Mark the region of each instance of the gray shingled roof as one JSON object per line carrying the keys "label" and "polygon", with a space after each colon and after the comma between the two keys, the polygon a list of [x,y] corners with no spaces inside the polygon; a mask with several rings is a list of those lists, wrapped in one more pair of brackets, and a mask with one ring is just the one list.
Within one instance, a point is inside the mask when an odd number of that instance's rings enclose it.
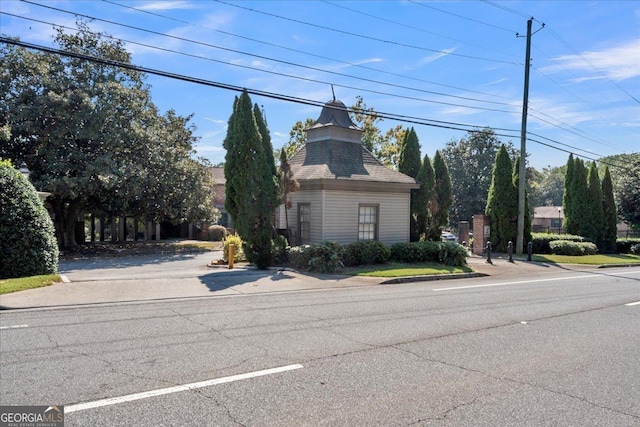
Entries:
{"label": "gray shingled roof", "polygon": [[[336,180],[416,185],[416,180],[406,175],[393,170],[385,166],[360,143],[351,141],[333,140],[328,137],[324,140],[309,142],[291,158],[290,163],[294,178],[299,181],[312,180]],[[310,129],[314,129],[325,126],[333,126],[350,129],[354,133],[355,139],[359,139],[361,131],[351,120],[344,104],[336,99],[326,103],[319,118]]]}
{"label": "gray shingled roof", "polygon": [[348,110],[344,103],[334,99],[334,100],[327,102],[323,108],[320,116],[309,129],[313,129],[330,125],[357,130],[360,130],[352,121],[349,115]]}
{"label": "gray shingled roof", "polygon": [[292,157],[290,164],[295,179],[299,181],[323,179],[335,180],[337,179],[361,181],[415,184],[415,179],[386,167],[360,144],[337,141],[321,141],[307,144]]}

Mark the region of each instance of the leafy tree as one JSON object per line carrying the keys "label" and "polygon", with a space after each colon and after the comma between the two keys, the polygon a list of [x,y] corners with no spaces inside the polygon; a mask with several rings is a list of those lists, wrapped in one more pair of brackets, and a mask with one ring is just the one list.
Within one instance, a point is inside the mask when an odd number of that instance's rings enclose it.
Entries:
{"label": "leafy tree", "polygon": [[[491,181],[492,171],[496,155],[502,143],[490,127],[467,133],[466,137],[459,140],[450,140],[442,151],[451,177],[453,198],[453,205],[451,217],[451,223],[455,226],[460,221],[470,221],[473,215],[484,212],[487,202],[487,197]],[[506,146],[510,157],[514,158],[519,154],[510,142]]]}
{"label": "leafy tree", "polygon": [[[529,198],[532,206],[563,206],[563,201],[564,187],[566,170],[566,166],[550,167],[545,168],[540,172],[532,172],[531,182]],[[527,168],[528,176],[530,170],[534,168]]]}
{"label": "leafy tree", "polygon": [[487,200],[485,214],[491,218],[491,231],[490,240],[495,250],[501,252],[506,252],[508,241],[515,242],[517,235],[518,195],[517,187],[513,185],[513,166],[505,145],[502,145],[497,153],[492,174],[492,179]]}
{"label": "leafy tree", "polygon": [[[527,189],[525,189],[525,200],[524,223],[524,230],[523,234],[524,242],[532,242],[532,236],[531,232],[532,228],[532,217],[531,206],[529,202],[529,194]],[[516,157],[513,168],[513,175],[512,182],[517,191],[519,184],[519,173],[520,157]],[[519,206],[518,209],[519,212]]]}
{"label": "leafy tree", "polygon": [[[35,185],[52,193],[48,200],[52,208],[58,241],[62,248],[72,248],[78,244],[75,237],[76,219],[86,208],[111,213],[137,213],[156,220],[165,219],[177,221],[181,217],[195,217],[207,211],[202,220],[215,216],[215,207],[203,209],[209,190],[205,185],[190,186],[193,192],[188,197],[201,203],[191,211],[184,197],[175,190],[188,179],[201,180],[200,174],[186,173],[194,166],[188,159],[192,152],[191,145],[194,140],[190,129],[185,128],[189,119],[176,116],[172,111],[161,117],[150,97],[149,89],[141,73],[91,61],[32,51],[4,43],[0,48],[0,66],[5,72],[0,75],[0,122],[10,127],[10,141],[0,147],[0,154],[19,162],[24,161],[32,172],[32,179]],[[62,49],[130,64],[130,56],[119,41],[107,40],[102,35],[91,32],[86,23],[78,22],[78,32],[69,35],[59,28],[53,42]]]}
{"label": "leafy tree", "polygon": [[583,236],[588,238],[594,242],[598,248],[602,248],[603,243],[604,231],[603,193],[601,183],[598,175],[598,171],[595,162],[592,162],[589,169],[587,178],[588,186],[587,200],[589,209],[585,218],[585,232]]}
{"label": "leafy tree", "polygon": [[[297,121],[290,131],[289,134],[290,137],[288,143],[284,146],[278,151],[284,151],[286,155],[289,159],[298,151],[303,147],[306,142],[306,134],[305,130],[311,127],[315,122],[315,120],[311,118],[307,118],[304,122],[300,121]],[[277,157],[281,158],[280,152]]]}
{"label": "leafy tree", "polygon": [[[252,106],[251,100],[246,89],[234,103],[234,110],[229,120],[230,126],[225,141],[225,146],[228,150],[225,159],[226,199],[233,198],[232,205],[235,210],[234,223],[238,233],[242,239],[244,252],[250,262],[255,263],[256,267],[263,269],[272,264],[274,255],[272,244],[273,232],[271,222],[271,217],[278,202],[277,179],[272,173],[273,168],[268,162],[263,141]],[[233,175],[227,175],[227,171],[232,171]]]}
{"label": "leafy tree", "polygon": [[428,234],[427,238],[430,240],[440,240],[442,229],[449,224],[449,212],[453,202],[451,179],[446,162],[440,151],[436,151],[434,158],[433,164],[435,183],[433,194],[429,204],[429,208],[431,220],[428,229]]}
{"label": "leafy tree", "polygon": [[278,171],[279,187],[279,203],[284,206],[285,212],[285,222],[287,233],[289,229],[288,218],[288,210],[292,208],[293,204],[291,199],[290,194],[298,190],[300,186],[298,181],[294,179],[293,173],[287,157],[287,154],[285,150],[280,150],[280,166]]}
{"label": "leafy tree", "polygon": [[602,204],[603,208],[603,236],[601,250],[605,253],[614,253],[616,249],[617,233],[617,210],[615,202],[611,177],[608,167],[605,167],[604,176],[602,182],[602,194],[603,200]]}
{"label": "leafy tree", "polygon": [[573,154],[570,154],[566,165],[566,169],[564,183],[563,203],[564,219],[564,227],[566,232],[569,233],[569,230],[574,230],[573,219],[573,213],[572,195],[571,186],[573,182],[574,166],[574,161]]}
{"label": "leafy tree", "polygon": [[425,155],[419,172],[417,178],[421,185],[417,192],[417,199],[419,203],[417,207],[417,213],[418,232],[420,236],[424,235],[426,239],[429,234],[429,228],[432,224],[431,203],[434,198],[435,186],[435,177],[433,168],[429,156]]}
{"label": "leafy tree", "polygon": [[54,226],[35,189],[23,175],[11,165],[11,162],[0,159],[0,237],[0,279],[49,274],[56,273],[58,264],[58,250],[54,232]]}
{"label": "leafy tree", "polygon": [[[419,172],[421,167],[421,160],[420,145],[415,131],[412,127],[404,136],[401,147],[398,165],[398,171],[413,178],[417,178]],[[411,192],[410,217],[410,241],[418,241],[420,238],[420,227],[418,221],[418,216],[422,209],[422,206],[427,202],[418,200],[418,189],[413,189]]]}
{"label": "leafy tree", "polygon": [[[640,152],[603,157],[600,161],[600,168],[611,165],[611,177],[613,188],[614,199],[617,206],[620,219],[627,222],[634,229],[640,229],[640,205],[637,184],[640,180]],[[603,175],[605,170],[599,170]]]}
{"label": "leafy tree", "polygon": [[617,198],[616,203],[618,207],[618,211],[621,218],[626,221],[635,229],[640,229],[640,180],[638,176],[638,171],[640,171],[640,160],[638,160],[633,163],[631,167],[635,172],[635,174],[631,173],[623,174],[620,178],[620,189]]}

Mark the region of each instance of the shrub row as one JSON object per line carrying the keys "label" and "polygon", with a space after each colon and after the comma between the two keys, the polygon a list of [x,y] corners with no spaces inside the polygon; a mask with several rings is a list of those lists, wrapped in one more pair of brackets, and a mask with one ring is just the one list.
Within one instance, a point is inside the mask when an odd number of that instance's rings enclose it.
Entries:
{"label": "shrub row", "polygon": [[550,243],[554,241],[586,242],[589,242],[589,240],[577,235],[563,234],[532,233],[532,241],[533,245],[532,247],[533,253],[538,254],[553,254]]}
{"label": "shrub row", "polygon": [[633,248],[638,245],[640,245],[640,238],[619,238],[616,242],[616,252],[621,254],[625,254],[634,253]]}
{"label": "shrub row", "polygon": [[396,243],[389,248],[377,241],[368,241],[364,242],[357,242],[344,246],[335,242],[329,242],[289,248],[287,252],[289,265],[300,270],[306,270],[324,273],[333,272],[345,266],[354,266],[372,264],[384,264],[390,261],[405,263],[418,263],[433,262],[453,266],[465,266],[468,254],[466,248],[454,242],[432,241],[422,242]]}
{"label": "shrub row", "polygon": [[549,243],[550,248],[552,254],[559,255],[577,256],[588,255],[594,255],[598,252],[596,245],[590,242],[580,242],[565,240],[554,240]]}

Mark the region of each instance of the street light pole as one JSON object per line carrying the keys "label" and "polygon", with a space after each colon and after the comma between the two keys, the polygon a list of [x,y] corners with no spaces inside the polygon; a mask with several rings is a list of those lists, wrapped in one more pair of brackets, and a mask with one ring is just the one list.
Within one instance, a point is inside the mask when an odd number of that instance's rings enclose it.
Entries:
{"label": "street light pole", "polygon": [[561,214],[562,208],[558,208],[558,234],[562,233],[561,232],[561,223],[562,225]]}

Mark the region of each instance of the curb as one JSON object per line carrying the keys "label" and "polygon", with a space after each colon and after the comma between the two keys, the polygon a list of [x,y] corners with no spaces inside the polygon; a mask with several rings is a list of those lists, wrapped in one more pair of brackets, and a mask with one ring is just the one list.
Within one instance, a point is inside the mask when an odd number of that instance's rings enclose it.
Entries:
{"label": "curb", "polygon": [[446,274],[423,276],[412,276],[402,277],[386,280],[379,283],[382,284],[390,284],[409,283],[413,282],[434,281],[446,280],[450,279],[471,278],[485,277],[489,276],[489,274],[474,272],[470,273],[464,273]]}

